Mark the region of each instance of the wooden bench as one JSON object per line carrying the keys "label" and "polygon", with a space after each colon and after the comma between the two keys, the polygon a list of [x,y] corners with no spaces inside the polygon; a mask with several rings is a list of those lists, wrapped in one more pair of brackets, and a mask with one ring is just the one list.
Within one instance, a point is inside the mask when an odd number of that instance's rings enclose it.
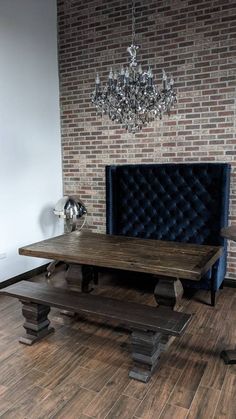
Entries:
{"label": "wooden bench", "polygon": [[170,309],[161,307],[153,307],[131,302],[126,302],[119,300],[89,294],[73,292],[39,283],[24,281],[18,283],[2,289],[0,293],[6,295],[17,298],[23,303],[22,312],[25,319],[24,327],[26,331],[26,336],[20,338],[20,342],[27,345],[31,345],[54,331],[47,317],[51,307],[72,311],[77,313],[92,314],[106,321],[115,320],[132,331],[131,336],[132,356],[134,364],[129,374],[130,377],[144,382],[148,381],[152,373],[158,362],[162,346],[161,341],[162,335],[180,336],[184,331],[190,319],[191,315],[179,312],[171,311]]}

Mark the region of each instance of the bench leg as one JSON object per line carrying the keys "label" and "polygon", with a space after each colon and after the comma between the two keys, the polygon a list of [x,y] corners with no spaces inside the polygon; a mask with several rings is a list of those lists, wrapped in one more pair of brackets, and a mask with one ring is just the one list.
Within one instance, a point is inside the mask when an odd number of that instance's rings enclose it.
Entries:
{"label": "bench leg", "polygon": [[21,301],[23,305],[22,310],[23,315],[25,319],[24,327],[26,331],[26,336],[19,338],[19,342],[27,345],[31,345],[36,342],[40,340],[51,333],[54,332],[54,328],[50,327],[49,328],[50,322],[47,317],[51,307],[40,304],[32,303]]}
{"label": "bench leg", "polygon": [[134,364],[130,372],[129,373],[129,377],[143,382],[148,382],[154,370],[158,363],[162,349],[161,339],[162,335],[158,333],[147,331],[147,332],[135,330],[131,335],[132,357]]}

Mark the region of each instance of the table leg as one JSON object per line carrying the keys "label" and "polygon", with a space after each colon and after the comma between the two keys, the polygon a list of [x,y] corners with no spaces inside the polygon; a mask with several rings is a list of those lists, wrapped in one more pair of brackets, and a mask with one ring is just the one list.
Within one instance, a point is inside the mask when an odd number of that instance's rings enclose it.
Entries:
{"label": "table leg", "polygon": [[86,265],[70,264],[66,273],[66,277],[65,277],[67,284],[69,290],[74,291],[79,291],[87,293],[92,291],[93,289],[91,286],[91,282],[92,282],[97,285],[98,281],[98,274],[96,268],[92,267],[93,266]]}
{"label": "table leg", "polygon": [[81,287],[81,291],[85,293],[89,293],[93,291],[93,289],[91,286],[91,282],[93,282],[95,284],[97,284],[98,280],[97,276],[97,272],[94,268],[94,267],[86,265],[82,265],[82,276]]}
{"label": "table leg", "polygon": [[159,278],[154,291],[154,296],[156,301],[158,305],[163,306],[169,307],[169,308],[174,310],[175,309],[179,306],[183,295],[183,287],[180,280],[178,278],[166,277],[162,277],[160,278]]}
{"label": "table leg", "polygon": [[[159,277],[158,281],[154,290],[154,296],[158,306],[166,307],[167,310],[175,310],[180,304],[183,294],[183,287],[181,282],[178,278],[166,277]],[[169,341],[170,337],[167,335],[162,335],[160,349],[161,347],[161,352],[165,351]]]}
{"label": "table leg", "polygon": [[[91,284],[92,282],[97,285],[98,281],[98,273],[97,269],[91,266],[87,265],[70,264],[67,271],[65,279],[66,279],[67,285],[69,290],[77,292],[89,293],[93,291]],[[65,310],[62,310],[61,313],[62,314],[69,317],[75,317],[79,316],[74,312]]]}
{"label": "table leg", "polygon": [[220,355],[223,360],[224,360],[225,364],[236,364],[236,349],[234,350],[226,350],[222,351]]}

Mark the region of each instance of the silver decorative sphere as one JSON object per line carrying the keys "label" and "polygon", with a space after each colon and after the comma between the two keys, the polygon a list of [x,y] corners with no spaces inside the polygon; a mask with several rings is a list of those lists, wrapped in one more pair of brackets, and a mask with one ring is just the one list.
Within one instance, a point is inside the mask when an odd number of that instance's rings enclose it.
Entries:
{"label": "silver decorative sphere", "polygon": [[55,215],[59,216],[61,218],[65,219],[68,231],[73,231],[76,229],[78,221],[80,218],[87,214],[87,212],[86,208],[82,202],[83,201],[81,201],[75,197],[69,196],[65,196],[59,200],[55,206],[54,210],[53,210]]}

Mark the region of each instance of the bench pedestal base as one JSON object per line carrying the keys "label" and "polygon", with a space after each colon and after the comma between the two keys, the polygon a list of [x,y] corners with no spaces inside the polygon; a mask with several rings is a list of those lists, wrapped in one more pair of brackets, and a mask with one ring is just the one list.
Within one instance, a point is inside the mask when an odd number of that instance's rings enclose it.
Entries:
{"label": "bench pedestal base", "polygon": [[26,331],[26,335],[20,338],[19,342],[23,344],[30,345],[42,339],[48,335],[54,332],[54,328],[50,327],[49,328],[50,322],[47,317],[51,307],[40,304],[32,303],[21,301],[23,305],[22,310],[23,315],[25,319],[24,327]]}
{"label": "bench pedestal base", "polygon": [[129,377],[146,383],[150,378],[159,361],[161,350],[161,340],[162,334],[148,331],[147,332],[135,330],[131,335],[132,357],[134,363],[133,367],[129,373]]}

